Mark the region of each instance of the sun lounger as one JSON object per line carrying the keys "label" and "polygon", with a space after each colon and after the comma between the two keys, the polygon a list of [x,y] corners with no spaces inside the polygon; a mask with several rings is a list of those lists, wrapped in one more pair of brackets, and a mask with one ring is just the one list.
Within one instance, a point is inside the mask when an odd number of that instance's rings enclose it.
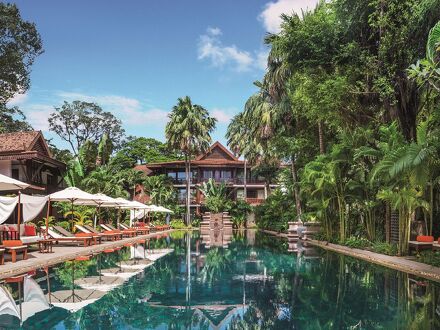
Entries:
{"label": "sun lounger", "polygon": [[97,236],[101,241],[104,237],[107,240],[116,240],[119,235],[116,234],[106,233],[93,232],[84,226],[82,225],[75,225],[75,227],[83,233],[86,234],[92,234]]}
{"label": "sun lounger", "polygon": [[[142,234],[148,234],[150,230],[149,227],[132,227],[133,230],[136,230],[137,233]],[[120,229],[122,230],[126,230],[130,229],[127,225],[123,224],[119,224]]]}
{"label": "sun lounger", "polygon": [[122,233],[118,232],[112,232],[106,231],[100,232],[96,230],[96,229],[89,225],[83,225],[84,228],[95,234],[101,234],[110,238],[113,240],[123,239],[122,238]]}
{"label": "sun lounger", "polygon": [[[74,236],[72,237],[67,237],[62,235],[58,232],[56,232],[52,227],[48,227],[48,235],[57,243],[62,242],[66,242],[79,243],[83,242],[84,246],[90,246],[93,239],[93,238],[89,236],[79,237]],[[44,226],[41,229],[46,230]]]}
{"label": "sun lounger", "polygon": [[104,230],[105,231],[117,233],[121,233],[123,235],[127,237],[131,237],[136,236],[136,231],[134,230],[128,229],[130,230],[121,230],[115,229],[110,226],[109,226],[106,224],[100,224],[100,225]]}
{"label": "sun lounger", "polygon": [[91,237],[92,239],[93,244],[97,244],[100,239],[101,239],[99,235],[92,233],[80,233],[74,234],[68,231],[62,227],[60,226],[53,226],[54,229],[61,234],[66,237]]}
{"label": "sun lounger", "polygon": [[27,260],[27,246],[23,244],[24,243],[20,240],[4,240],[3,242],[3,246],[5,250],[5,252],[11,254],[12,262],[14,263],[16,262],[16,258],[19,253],[23,254],[23,260]]}

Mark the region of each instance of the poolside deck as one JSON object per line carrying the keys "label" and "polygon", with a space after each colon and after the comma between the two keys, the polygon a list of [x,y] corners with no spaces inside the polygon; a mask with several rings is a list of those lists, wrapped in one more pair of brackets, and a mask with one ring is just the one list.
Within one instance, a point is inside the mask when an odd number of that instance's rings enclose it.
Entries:
{"label": "poolside deck", "polygon": [[436,267],[409,259],[409,257],[404,257],[390,256],[365,250],[347,247],[335,244],[313,240],[307,240],[310,244],[332,251],[367,261],[397,270],[435,281],[440,282],[440,268]]}
{"label": "poolside deck", "polygon": [[6,259],[5,265],[0,265],[0,280],[6,278],[23,274],[36,269],[54,265],[66,261],[74,259],[79,256],[88,255],[101,252],[106,249],[117,247],[129,243],[133,243],[141,239],[153,238],[162,234],[172,232],[174,229],[152,233],[145,235],[141,235],[131,238],[126,238],[116,241],[103,242],[100,244],[87,247],[71,245],[70,246],[64,245],[54,245],[53,249],[54,253],[40,253],[37,251],[29,252],[27,260],[21,260],[21,254],[17,258],[17,263],[12,263]]}

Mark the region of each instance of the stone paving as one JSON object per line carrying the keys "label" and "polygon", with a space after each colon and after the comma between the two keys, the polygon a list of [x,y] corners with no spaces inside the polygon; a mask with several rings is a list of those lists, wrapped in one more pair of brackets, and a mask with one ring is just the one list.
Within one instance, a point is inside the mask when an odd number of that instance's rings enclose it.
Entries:
{"label": "stone paving", "polygon": [[101,252],[106,249],[117,247],[129,243],[134,243],[141,239],[153,238],[172,231],[172,229],[170,230],[157,232],[146,235],[141,235],[131,238],[126,238],[116,241],[105,241],[100,244],[87,247],[81,246],[61,244],[53,246],[53,253],[40,253],[36,251],[29,252],[27,260],[21,260],[21,255],[17,255],[17,262],[15,263],[10,262],[10,258],[5,257],[5,264],[0,266],[0,280],[32,271],[36,269],[54,265],[65,261],[72,260],[79,256],[89,255]]}
{"label": "stone paving", "polygon": [[435,281],[440,282],[440,268],[429,265],[408,259],[408,257],[402,257],[390,256],[377,253],[360,249],[351,248],[335,244],[313,240],[307,240],[310,244],[332,251],[340,253],[387,267]]}

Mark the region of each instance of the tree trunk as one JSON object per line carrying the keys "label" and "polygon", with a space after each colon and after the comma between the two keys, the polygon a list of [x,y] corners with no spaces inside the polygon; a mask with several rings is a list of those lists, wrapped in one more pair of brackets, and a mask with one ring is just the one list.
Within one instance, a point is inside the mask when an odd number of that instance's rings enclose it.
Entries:
{"label": "tree trunk", "polygon": [[186,186],[186,225],[189,226],[190,222],[190,202],[191,204],[190,197],[190,174],[189,176],[190,170],[190,166],[187,155],[185,155],[185,166]]}
{"label": "tree trunk", "polygon": [[391,243],[391,237],[390,233],[391,225],[391,213],[390,206],[388,202],[386,202],[385,207],[385,235],[386,241],[387,243]]}
{"label": "tree trunk", "polygon": [[324,139],[323,134],[323,130],[321,121],[318,121],[318,130],[319,142],[320,154],[324,154],[325,152]]}
{"label": "tree trunk", "polygon": [[291,168],[292,176],[294,187],[294,195],[296,207],[297,215],[297,220],[301,221],[302,212],[302,208],[301,204],[299,187],[298,185],[298,181],[297,172],[295,164],[295,156],[292,156],[291,164]]}
{"label": "tree trunk", "polygon": [[243,181],[244,185],[244,199],[246,203],[247,200],[247,161],[248,160],[244,159],[244,183]]}

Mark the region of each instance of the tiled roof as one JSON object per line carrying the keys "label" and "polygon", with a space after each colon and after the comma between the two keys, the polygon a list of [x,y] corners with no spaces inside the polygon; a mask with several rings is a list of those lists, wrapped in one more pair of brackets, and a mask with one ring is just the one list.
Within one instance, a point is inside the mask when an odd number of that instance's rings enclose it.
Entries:
{"label": "tiled roof", "polygon": [[0,134],[0,153],[11,153],[28,151],[37,137],[40,133],[39,131],[31,131],[27,132],[22,132],[6,133]]}

